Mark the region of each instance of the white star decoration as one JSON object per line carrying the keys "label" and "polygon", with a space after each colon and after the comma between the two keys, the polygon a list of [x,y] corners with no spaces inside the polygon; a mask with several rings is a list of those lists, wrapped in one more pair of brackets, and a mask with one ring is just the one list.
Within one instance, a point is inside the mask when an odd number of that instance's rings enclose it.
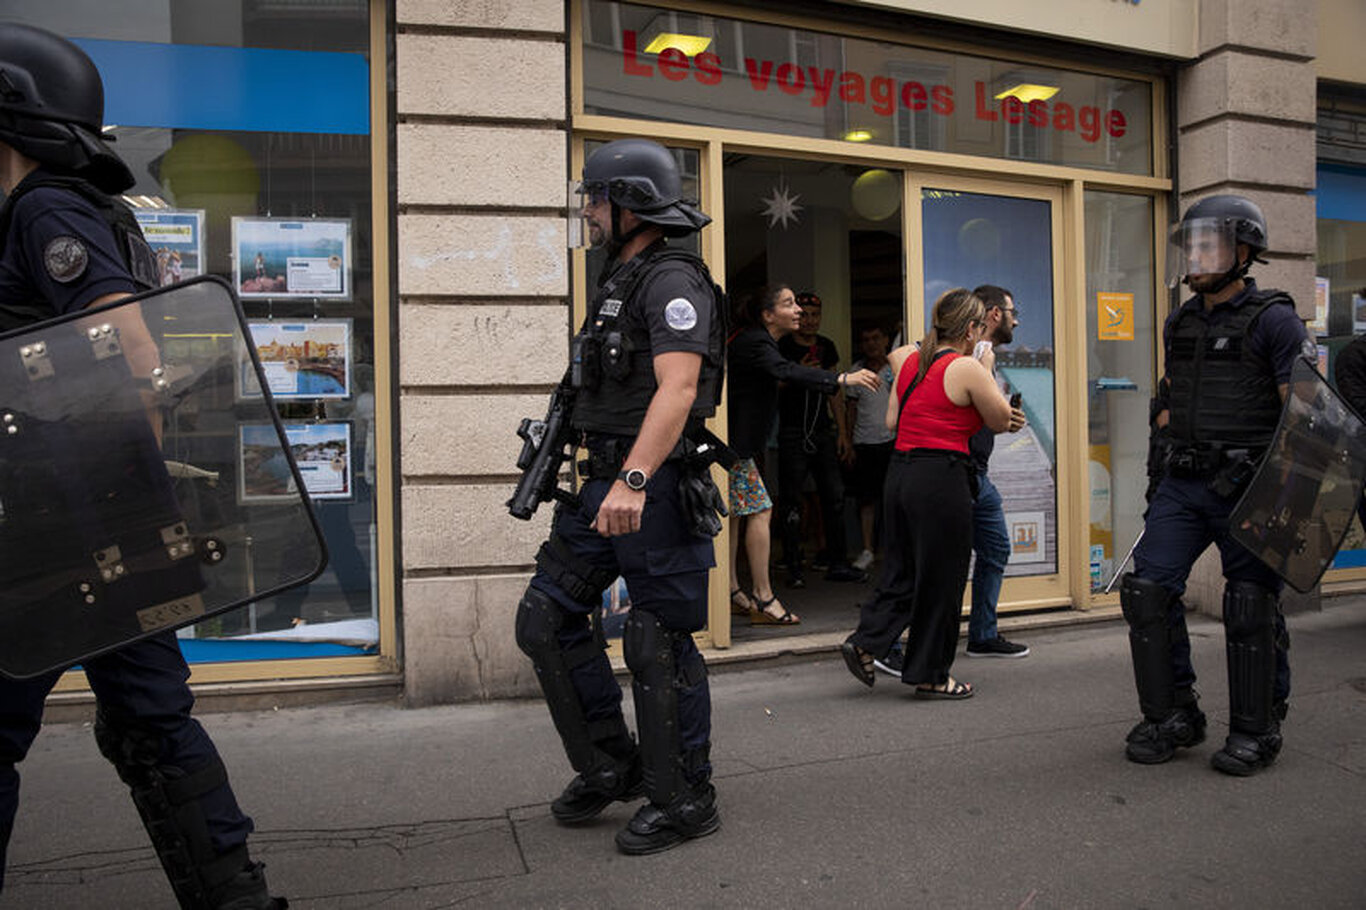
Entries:
{"label": "white star decoration", "polygon": [[804,208],[797,203],[801,195],[791,193],[785,181],[780,181],[772,190],[770,196],[761,200],[765,203],[762,213],[768,217],[769,221],[768,225],[771,230],[781,222],[783,229],[787,229],[789,220],[793,224],[798,223],[798,213]]}

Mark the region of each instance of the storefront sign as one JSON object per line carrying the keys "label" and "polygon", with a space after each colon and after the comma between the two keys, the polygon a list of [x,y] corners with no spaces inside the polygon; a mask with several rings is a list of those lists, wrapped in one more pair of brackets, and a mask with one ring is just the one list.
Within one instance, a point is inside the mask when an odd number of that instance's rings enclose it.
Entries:
{"label": "storefront sign", "polygon": [[688,15],[650,7],[585,0],[584,99],[586,112],[881,144],[1143,174],[1151,173],[1151,85],[1143,82],[735,20]]}

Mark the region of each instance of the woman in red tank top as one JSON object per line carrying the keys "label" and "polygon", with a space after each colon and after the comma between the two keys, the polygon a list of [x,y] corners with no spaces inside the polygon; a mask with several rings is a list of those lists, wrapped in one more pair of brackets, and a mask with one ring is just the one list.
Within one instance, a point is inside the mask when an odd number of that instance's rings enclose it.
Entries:
{"label": "woman in red tank top", "polygon": [[972,687],[949,676],[957,645],[961,607],[971,554],[974,469],[968,457],[968,440],[983,424],[1000,433],[1009,426],[1010,407],[991,375],[993,353],[988,347],[980,361],[970,355],[985,330],[983,302],[964,287],[947,291],[935,304],[929,331],[917,349],[902,347],[888,358],[899,375],[888,408],[888,426],[896,430],[895,450],[883,493],[887,554],[875,598],[861,606],[859,626],[841,647],[851,674],[870,687],[874,684],[873,658],[885,657],[904,629],[911,630],[901,678],[921,698],[966,698],[973,694]]}

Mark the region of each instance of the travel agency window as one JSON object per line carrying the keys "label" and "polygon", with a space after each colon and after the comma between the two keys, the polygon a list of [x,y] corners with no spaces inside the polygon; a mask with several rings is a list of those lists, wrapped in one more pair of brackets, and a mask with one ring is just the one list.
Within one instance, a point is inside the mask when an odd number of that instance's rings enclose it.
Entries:
{"label": "travel agency window", "polygon": [[[1319,369],[1332,381],[1338,353],[1356,336],[1366,333],[1366,96],[1360,91],[1321,91],[1318,106],[1316,192],[1317,261],[1315,319],[1308,324],[1318,340]],[[1359,522],[1352,522],[1339,552],[1324,579],[1325,583],[1366,581],[1366,536]]]}
{"label": "travel agency window", "polygon": [[[862,330],[875,325],[899,341],[919,339],[937,294],[954,285],[998,284],[1016,291],[1022,327],[998,356],[1005,380],[1024,395],[1030,430],[996,446],[1014,551],[1001,610],[1089,605],[1135,532],[1143,506],[1143,486],[1110,479],[1145,458],[1147,441],[1126,428],[1145,425],[1154,380],[1158,299],[1153,250],[1170,183],[1158,154],[1164,85],[1156,76],[1088,72],[1036,59],[1009,60],[900,42],[897,33],[844,35],[838,23],[775,17],[747,8],[731,18],[685,2],[663,7],[595,0],[578,0],[574,24],[574,127],[584,141],[639,134],[698,149],[705,208],[718,219],[702,239],[732,298],[777,281],[823,298],[821,334],[833,339],[842,369],[858,356]],[[855,510],[846,509],[850,556],[861,549]],[[813,530],[802,545],[808,556],[818,545]]]}
{"label": "travel agency window", "polygon": [[[385,123],[382,81],[383,6],[360,0],[196,0],[108,5],[58,0],[20,0],[5,15],[67,36],[91,55],[105,83],[105,128],[138,181],[125,195],[158,259],[163,284],[208,274],[230,282],[237,294],[330,552],[327,570],[311,584],[183,628],[178,635],[197,682],[373,673],[393,667],[395,609],[377,570],[392,525],[375,491],[389,480],[376,423],[387,423],[387,382],[375,382],[387,367],[387,269],[375,259],[385,255],[387,227],[376,216],[376,192],[371,125]],[[228,425],[191,424],[199,483],[214,483],[219,464],[238,480],[234,505],[244,523],[261,504],[295,492],[291,478],[251,464],[252,436],[265,428],[240,419]],[[239,366],[225,414],[246,410],[263,395],[241,352],[223,352]],[[232,347],[232,339],[177,335],[170,325],[157,328],[164,349]],[[256,567],[281,557],[259,545],[246,556]],[[79,689],[85,680],[74,673],[63,685]]]}

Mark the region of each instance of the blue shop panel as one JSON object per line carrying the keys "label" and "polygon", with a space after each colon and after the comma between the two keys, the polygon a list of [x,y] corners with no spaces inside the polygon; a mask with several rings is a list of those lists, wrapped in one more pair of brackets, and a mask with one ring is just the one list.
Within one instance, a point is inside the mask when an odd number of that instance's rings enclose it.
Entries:
{"label": "blue shop panel", "polygon": [[350,134],[369,134],[369,66],[362,54],[81,39],[74,40],[97,64],[105,85],[105,123],[113,125],[185,129]]}
{"label": "blue shop panel", "polygon": [[1319,219],[1350,221],[1366,221],[1366,169],[1329,165],[1321,165],[1317,168],[1316,205],[1316,214]]}

